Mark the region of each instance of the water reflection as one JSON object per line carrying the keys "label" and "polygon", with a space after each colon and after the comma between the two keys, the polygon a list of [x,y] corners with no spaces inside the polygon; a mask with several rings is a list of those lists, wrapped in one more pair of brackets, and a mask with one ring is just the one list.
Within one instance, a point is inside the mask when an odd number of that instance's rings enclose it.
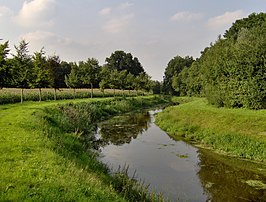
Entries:
{"label": "water reflection", "polygon": [[106,144],[122,145],[126,143],[130,143],[131,140],[137,138],[138,135],[141,134],[149,128],[149,125],[151,121],[151,116],[150,118],[149,112],[142,112],[144,113],[139,113],[129,114],[121,116],[116,117],[108,121],[104,122],[99,125],[100,131],[99,131],[101,138],[102,142]]}
{"label": "water reflection", "polygon": [[232,202],[245,201],[266,201],[266,190],[262,190],[256,189],[250,186],[246,182],[249,180],[257,180],[266,182],[265,176],[258,174],[249,170],[249,169],[253,169],[257,170],[262,169],[266,169],[264,165],[253,164],[250,162],[233,158],[225,157],[211,153],[205,150],[201,150],[199,157],[200,161],[200,169],[198,175],[204,188],[204,190],[211,200],[219,202],[228,201]]}
{"label": "water reflection", "polygon": [[98,134],[100,139],[103,143],[101,149],[101,161],[110,165],[115,171],[121,165],[129,165],[129,174],[136,171],[139,178],[150,184],[156,191],[161,192],[175,202],[177,198],[181,201],[199,202],[197,201],[233,201],[266,201],[266,189],[257,189],[245,183],[249,180],[256,180],[266,183],[266,165],[253,164],[247,161],[241,161],[234,158],[230,158],[217,155],[207,150],[198,149],[182,141],[176,141],[170,138],[167,134],[154,124],[154,111],[148,112],[129,114],[125,116],[120,116],[100,124]]}

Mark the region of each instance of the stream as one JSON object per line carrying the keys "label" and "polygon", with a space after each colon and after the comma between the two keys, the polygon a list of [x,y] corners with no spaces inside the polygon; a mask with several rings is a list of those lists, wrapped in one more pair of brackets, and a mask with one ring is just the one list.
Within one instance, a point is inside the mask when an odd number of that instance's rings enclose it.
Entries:
{"label": "stream", "polygon": [[100,160],[107,165],[115,172],[120,167],[129,166],[129,176],[133,176],[135,171],[137,174],[137,178],[150,185],[150,190],[152,189],[159,193],[160,192],[171,201],[188,201],[192,202],[211,201],[266,201],[266,179],[265,175],[266,171],[266,166],[263,164],[255,164],[248,161],[222,156],[205,149],[200,149],[188,143],[181,140],[177,141],[171,138],[154,123],[155,115],[161,110],[154,110],[138,113],[133,113],[115,117],[99,124],[96,137],[102,140],[103,145],[100,149]]}

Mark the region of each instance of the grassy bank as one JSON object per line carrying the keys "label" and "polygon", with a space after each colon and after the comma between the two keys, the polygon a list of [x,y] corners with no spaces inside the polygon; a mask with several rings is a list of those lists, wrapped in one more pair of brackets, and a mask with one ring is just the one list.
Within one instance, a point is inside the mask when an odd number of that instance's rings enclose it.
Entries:
{"label": "grassy bank", "polygon": [[222,153],[239,157],[260,161],[266,161],[266,110],[256,110],[239,109],[217,108],[207,104],[207,101],[203,98],[185,99],[187,98],[175,98],[175,102],[181,104],[177,106],[170,107],[165,110],[156,117],[156,122],[161,128],[169,133],[172,137],[177,138],[182,137],[201,145],[202,146],[212,148]]}
{"label": "grassy bank", "polygon": [[[95,143],[90,132],[93,128],[95,122],[113,115],[164,102],[163,100],[152,97],[143,97],[134,99],[112,99],[108,98],[104,99],[73,100],[70,105],[70,101],[44,102],[40,103],[32,102],[27,102],[23,104],[4,105],[0,106],[0,168],[1,172],[0,183],[0,201],[127,201],[139,199],[148,201],[155,200],[156,196],[147,195],[147,191],[140,185],[129,179],[124,174],[111,175],[106,167],[97,161],[95,154],[89,150]],[[82,118],[77,118],[79,114]]]}

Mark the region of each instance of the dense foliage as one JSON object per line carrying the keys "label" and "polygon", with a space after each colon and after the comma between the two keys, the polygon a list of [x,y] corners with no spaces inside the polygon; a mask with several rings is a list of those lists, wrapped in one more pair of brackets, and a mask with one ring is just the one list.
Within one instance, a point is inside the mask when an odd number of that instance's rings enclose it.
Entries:
{"label": "dense foliage", "polygon": [[106,58],[107,66],[109,69],[113,70],[117,69],[115,70],[121,71],[126,70],[130,73],[136,76],[143,72],[144,72],[144,70],[141,64],[138,59],[139,58],[134,57],[134,59],[131,53],[126,53],[123,51],[115,51],[114,54],[113,52],[109,58]]}
{"label": "dense foliage", "polygon": [[184,58],[183,58],[180,56],[176,56],[169,62],[166,68],[163,83],[163,91],[167,93],[180,95],[181,93],[182,95],[181,84],[179,81],[179,76],[182,71],[183,70],[189,67],[190,67],[193,62],[194,61],[192,57],[187,56]]}
{"label": "dense foliage", "polygon": [[[266,19],[266,13],[257,14],[253,13],[246,18],[236,21],[228,31],[224,35],[225,38],[219,37],[216,42],[209,47],[205,48],[200,57],[189,66],[183,65],[182,60],[186,60],[189,57],[183,58],[177,57],[170,61],[165,72],[164,83],[167,87],[164,92],[171,92],[171,86],[178,95],[197,96],[206,96],[210,103],[220,107],[224,106],[229,107],[241,107],[255,109],[266,109]],[[173,61],[178,61],[179,66],[175,65],[173,69],[172,66]],[[180,67],[188,67],[182,68],[180,72]]]}
{"label": "dense foliage", "polygon": [[46,57],[44,50],[44,48],[30,56],[28,48],[29,44],[23,39],[18,46],[15,46],[15,53],[12,58],[8,58],[9,50],[9,46],[8,41],[0,45],[0,88],[21,88],[21,103],[24,99],[24,89],[31,88],[39,88],[39,100],[42,101],[42,88],[54,88],[54,99],[57,100],[57,89],[68,87],[74,89],[74,98],[75,96],[75,89],[80,88],[91,88],[91,98],[93,94],[93,88],[99,88],[100,87],[103,93],[106,88],[113,89],[115,94],[115,89],[128,90],[142,90],[147,91],[156,90],[154,85],[158,87],[158,83],[151,81],[151,77],[145,72],[138,58],[132,56],[131,53],[126,53],[123,51],[115,51],[109,58],[105,58],[107,63],[102,66],[101,67],[95,58],[89,58],[85,61],[71,62],[60,61],[60,57],[55,55]]}

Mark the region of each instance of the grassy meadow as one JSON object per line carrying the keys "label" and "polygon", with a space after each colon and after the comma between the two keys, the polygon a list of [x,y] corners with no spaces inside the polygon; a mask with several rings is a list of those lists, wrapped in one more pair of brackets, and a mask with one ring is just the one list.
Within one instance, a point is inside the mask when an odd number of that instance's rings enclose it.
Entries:
{"label": "grassy meadow", "polygon": [[22,104],[8,104],[0,106],[0,157],[1,161],[0,168],[1,172],[0,183],[0,201],[162,201],[162,198],[153,193],[149,194],[146,187],[132,179],[129,179],[126,175],[126,171],[111,175],[107,167],[97,160],[97,154],[90,150],[92,143],[90,137],[96,122],[117,114],[152,106],[162,103],[166,103],[168,101],[152,96],[144,96],[146,97],[128,98],[100,98],[37,102],[26,102]]}
{"label": "grassy meadow", "polygon": [[174,98],[173,101],[179,105],[167,108],[156,117],[156,123],[171,136],[174,138],[184,138],[191,141],[200,146],[206,147],[225,154],[239,157],[259,161],[266,161],[266,110],[231,109],[229,108],[218,108],[208,104],[206,98],[184,98]]}

